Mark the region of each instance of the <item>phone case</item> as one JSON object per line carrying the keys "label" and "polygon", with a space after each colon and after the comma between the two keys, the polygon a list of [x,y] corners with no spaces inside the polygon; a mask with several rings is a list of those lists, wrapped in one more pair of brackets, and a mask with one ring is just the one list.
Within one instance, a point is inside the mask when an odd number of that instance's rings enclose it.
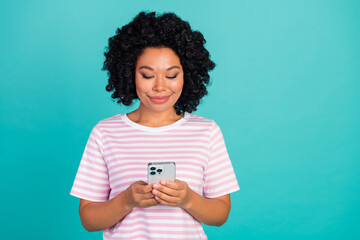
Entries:
{"label": "phone case", "polygon": [[148,164],[148,184],[158,183],[162,180],[166,180],[174,182],[175,180],[176,169],[176,165],[175,162],[152,162]]}

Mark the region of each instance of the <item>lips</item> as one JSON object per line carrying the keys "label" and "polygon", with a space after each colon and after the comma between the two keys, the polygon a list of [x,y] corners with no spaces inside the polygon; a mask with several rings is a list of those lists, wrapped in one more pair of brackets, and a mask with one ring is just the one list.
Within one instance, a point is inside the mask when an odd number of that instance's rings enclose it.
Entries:
{"label": "lips", "polygon": [[157,104],[161,104],[166,102],[171,97],[169,96],[157,96],[153,97],[149,97],[151,101]]}
{"label": "lips", "polygon": [[165,99],[171,96],[153,96],[155,97],[151,97],[149,98],[158,99]]}

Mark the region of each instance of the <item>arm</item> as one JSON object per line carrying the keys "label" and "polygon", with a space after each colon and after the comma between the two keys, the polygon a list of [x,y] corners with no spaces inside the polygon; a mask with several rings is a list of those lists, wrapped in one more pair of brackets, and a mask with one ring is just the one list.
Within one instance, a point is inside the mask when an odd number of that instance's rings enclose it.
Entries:
{"label": "arm", "polygon": [[199,221],[207,225],[216,226],[221,226],[227,221],[231,207],[230,194],[215,198],[205,198],[201,196],[197,193],[192,190],[193,196],[188,205],[183,208]]}
{"label": "arm", "polygon": [[135,207],[148,207],[153,206],[159,203],[154,199],[154,195],[151,193],[152,185],[148,185],[142,181],[138,181],[129,186],[129,188],[122,192],[112,199],[108,201],[104,202],[94,202],[82,199],[80,201],[79,209],[79,213],[81,220],[82,224],[87,231],[98,231],[103,230],[109,228],[113,226],[125,216]]}
{"label": "arm", "polygon": [[94,202],[82,199],[80,199],[79,212],[80,217],[83,227],[88,231],[98,231],[103,230],[109,228],[117,223],[117,222],[131,211],[131,208],[124,197],[125,193],[123,192],[114,198],[108,201],[104,202]]}
{"label": "arm", "polygon": [[187,183],[179,180],[175,180],[175,182],[163,181],[159,184],[154,184],[154,188],[153,193],[155,196],[155,198],[159,203],[170,206],[177,206],[181,207],[188,212],[195,218],[199,221],[207,225],[220,226],[224,224],[227,220],[231,207],[230,194],[215,198],[205,198],[201,196],[197,193],[188,187]]}

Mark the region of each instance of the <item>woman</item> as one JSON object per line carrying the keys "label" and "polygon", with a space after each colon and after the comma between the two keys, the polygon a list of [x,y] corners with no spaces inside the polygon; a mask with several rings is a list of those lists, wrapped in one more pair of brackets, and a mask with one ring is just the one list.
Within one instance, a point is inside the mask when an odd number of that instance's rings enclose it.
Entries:
{"label": "woman", "polygon": [[[109,80],[106,91],[113,91],[112,98],[125,105],[130,106],[135,98],[140,100],[140,107],[131,113],[121,114],[99,121],[92,130],[88,141],[70,194],[80,198],[79,214],[84,228],[89,231],[104,230],[103,239],[207,239],[201,224],[220,226],[226,222],[231,207],[230,194],[239,188],[220,128],[213,120],[191,114],[199,104],[201,98],[207,94],[206,86],[209,82],[208,72],[216,66],[210,59],[208,51],[204,48],[205,40],[200,32],[191,30],[189,23],[182,20],[174,14],[168,13],[158,16],[153,12],[149,13],[141,12],[128,24],[117,30],[116,35],[110,38],[103,69],[108,71]],[[176,180],[151,184],[147,184],[147,166],[149,162],[172,161],[176,163]]]}

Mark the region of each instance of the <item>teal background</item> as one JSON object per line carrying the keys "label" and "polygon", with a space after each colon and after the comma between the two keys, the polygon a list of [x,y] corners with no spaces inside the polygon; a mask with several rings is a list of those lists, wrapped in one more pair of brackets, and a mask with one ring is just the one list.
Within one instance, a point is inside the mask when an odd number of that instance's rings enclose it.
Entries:
{"label": "teal background", "polygon": [[78,213],[79,200],[69,194],[86,142],[92,128],[99,120],[136,109],[138,102],[131,107],[121,106],[111,100],[110,93],[105,91],[107,76],[101,69],[104,58],[103,53],[109,37],[115,34],[116,28],[128,23],[141,10],[165,12],[173,11],[204,34],[212,58],[217,65],[211,73],[212,86],[195,114],[215,120],[221,127],[241,190],[231,195],[232,208],[228,221],[221,228],[204,226],[209,239],[359,239],[360,235],[360,126],[359,96],[360,84],[360,1],[135,1],[77,1],[73,0],[51,1],[0,1],[1,36],[0,41],[0,94],[1,197],[0,239],[101,239],[102,232],[87,232],[81,225]]}

